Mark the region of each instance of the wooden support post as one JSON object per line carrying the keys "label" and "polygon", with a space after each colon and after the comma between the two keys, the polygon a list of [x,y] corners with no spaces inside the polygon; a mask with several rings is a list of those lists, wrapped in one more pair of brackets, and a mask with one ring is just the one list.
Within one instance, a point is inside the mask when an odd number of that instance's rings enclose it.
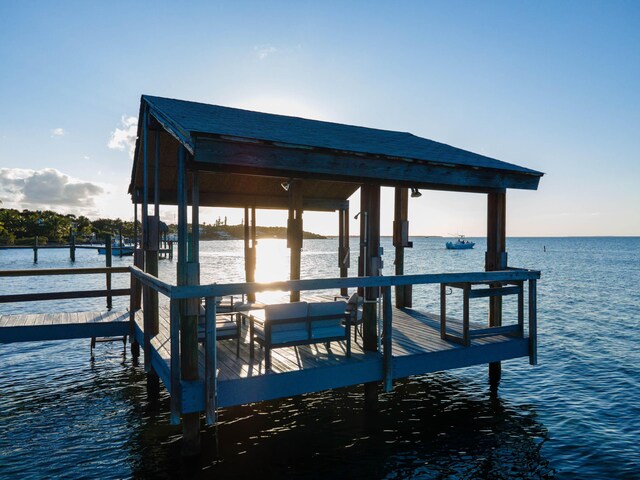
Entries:
{"label": "wooden support post", "polygon": [[76,257],[76,239],[75,234],[72,233],[70,236],[70,260],[75,263]]}
{"label": "wooden support post", "polygon": [[217,419],[217,357],[216,324],[216,297],[207,297],[205,300],[205,309],[206,313],[205,326],[205,388],[206,392],[205,401],[206,425],[214,425]]}
{"label": "wooden support post", "polygon": [[[188,261],[187,252],[188,241],[187,222],[187,194],[186,149],[181,145],[178,150],[177,179],[178,227],[178,254],[177,277],[178,285],[188,285],[196,279],[198,274],[197,263]],[[180,301],[180,348],[181,380],[186,381],[198,381],[198,350],[197,323],[199,311],[198,300]],[[189,413],[182,416],[183,431],[182,446],[182,455],[187,456],[197,455],[200,451],[200,417],[198,413]]]}
{"label": "wooden support post", "polygon": [[[244,218],[244,247],[245,269],[245,277],[247,282],[255,282],[256,256],[256,246],[257,242],[256,237],[256,226],[255,207],[245,207]],[[255,293],[249,293],[246,299],[250,302],[255,302],[256,298]]]}
{"label": "wooden support post", "polygon": [[[302,207],[303,201],[301,180],[297,179],[293,179],[289,181],[289,213],[287,229],[288,243],[287,245],[290,249],[290,280],[296,280],[300,279],[301,263],[301,251],[303,243],[303,234]],[[300,291],[290,291],[290,301],[295,302],[300,300]]]}
{"label": "wooden support post", "polygon": [[[109,268],[112,267],[112,244],[111,235],[105,235],[105,266]],[[107,299],[107,309],[110,310],[112,309],[112,296],[110,293],[112,289],[111,273],[107,272],[106,275],[106,288],[108,292]]]}
{"label": "wooden support post", "polygon": [[174,299],[170,299],[170,352],[171,356],[170,365],[170,389],[171,393],[170,402],[170,423],[177,426],[180,422],[182,394],[181,396],[181,375],[180,352],[180,302]]}
{"label": "wooden support post", "polygon": [[34,248],[33,246],[34,258],[33,263],[38,263],[38,235],[36,234],[34,241]]}
{"label": "wooden support post", "polygon": [[[485,271],[503,270],[507,268],[506,240],[506,192],[488,193],[487,228],[487,250],[485,260]],[[495,296],[489,298],[489,327],[502,326],[502,296]],[[501,362],[494,362],[489,364],[489,375],[491,384],[497,386],[500,380],[501,374]]]}
{"label": "wooden support post", "polygon": [[529,349],[530,365],[537,365],[537,280],[533,279],[529,281],[529,300],[528,304],[529,310]]}
{"label": "wooden support post", "polygon": [[[395,275],[404,275],[404,249],[413,247],[409,240],[408,203],[408,188],[395,187],[395,194],[393,233],[393,244],[395,248]],[[412,307],[412,285],[401,285],[395,287],[395,303],[397,308]]]}
{"label": "wooden support post", "polygon": [[[379,276],[382,265],[380,253],[380,185],[364,184],[361,188],[360,236],[361,240],[359,264],[359,276]],[[378,350],[377,325],[377,300],[379,296],[379,287],[366,287],[364,291],[363,320],[363,350],[374,352]],[[376,408],[378,395],[378,385],[376,381],[365,384],[365,407],[370,408]]]}
{"label": "wooden support post", "polygon": [[383,342],[384,386],[385,393],[393,390],[393,363],[392,340],[392,316],[391,293],[391,287],[383,287]]}
{"label": "wooden support post", "polygon": [[[340,272],[340,277],[344,278],[348,277],[348,270],[350,266],[350,255],[349,232],[349,206],[339,210],[339,241],[338,260]],[[348,288],[341,288],[340,294],[344,296],[348,296]]]}

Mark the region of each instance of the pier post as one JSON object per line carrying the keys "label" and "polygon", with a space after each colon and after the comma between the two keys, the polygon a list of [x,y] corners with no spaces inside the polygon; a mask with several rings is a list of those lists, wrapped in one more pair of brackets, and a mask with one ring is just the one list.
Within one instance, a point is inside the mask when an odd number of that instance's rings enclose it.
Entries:
{"label": "pier post", "polygon": [[[290,280],[299,280],[301,268],[301,251],[303,243],[303,219],[302,221],[303,208],[302,183],[300,179],[291,179],[289,182],[288,195],[289,193],[289,213],[287,227],[287,247],[290,248]],[[295,302],[300,300],[300,291],[290,291],[290,301]]]}
{"label": "pier post", "polygon": [[75,234],[72,233],[70,236],[70,260],[75,263],[76,257],[75,255],[76,251],[76,239]]}
{"label": "pier post", "polygon": [[[359,276],[379,276],[382,265],[382,261],[380,253],[380,185],[363,184],[361,188],[360,242]],[[363,350],[376,352],[378,348],[377,323],[377,301],[379,297],[379,287],[366,287],[364,291],[363,320]],[[378,382],[370,382],[365,384],[365,408],[376,408],[378,397]]]}
{"label": "pier post", "polygon": [[34,248],[33,246],[34,258],[33,263],[38,263],[38,235],[36,234],[34,241]]}
{"label": "pier post", "polygon": [[[197,279],[199,266],[193,257],[194,247],[188,248],[187,201],[187,183],[186,160],[187,152],[183,145],[178,148],[177,182],[178,228],[178,249],[177,282],[179,286],[189,285]],[[188,382],[198,380],[198,336],[197,327],[199,312],[199,303],[197,299],[180,301],[180,363],[182,380]],[[196,413],[187,413],[182,415],[182,456],[192,456],[200,453],[200,415]],[[188,259],[188,249],[192,252],[192,257]],[[196,224],[193,232],[197,232],[198,227]],[[197,204],[191,208],[199,208]]]}
{"label": "pier post", "polygon": [[[339,238],[338,261],[340,272],[340,277],[344,278],[348,277],[348,270],[350,266],[350,256],[349,233],[349,209],[348,205],[346,207],[339,210]],[[348,289],[345,287],[340,290],[341,295],[346,296],[348,295]]]}
{"label": "pier post", "polygon": [[[131,323],[130,331],[131,351],[133,359],[138,359],[140,352],[140,346],[135,337],[135,312],[140,309],[142,305],[141,300],[142,290],[140,282],[132,275],[131,280],[131,299],[130,303]],[[140,246],[138,239],[138,199],[139,193],[136,189],[134,196],[134,250],[133,265],[144,270],[144,254]]]}
{"label": "pier post", "polygon": [[[245,207],[244,212],[244,247],[245,269],[245,277],[247,282],[255,282],[256,258],[256,248],[257,244],[256,235],[256,211],[255,207]],[[255,302],[255,293],[248,293],[247,298],[248,302]]]}
{"label": "pier post", "polygon": [[[395,187],[395,194],[393,232],[393,244],[395,248],[395,275],[404,275],[404,250],[413,246],[409,239],[408,204],[408,188]],[[400,285],[395,287],[395,304],[397,308],[412,307],[412,285]]]}
{"label": "pier post", "polygon": [[[112,250],[111,235],[106,234],[105,239],[105,266],[108,268],[112,267]],[[111,293],[112,288],[112,284],[111,273],[107,271],[106,276],[106,288],[108,292],[107,297],[107,309],[110,310],[112,309],[112,303],[113,299]]]}
{"label": "pier post", "polygon": [[[506,192],[488,193],[487,236],[487,250],[485,258],[485,271],[503,270],[507,268],[506,239]],[[489,312],[489,326],[502,326],[502,296],[490,297]],[[497,387],[501,377],[501,362],[493,362],[489,364],[489,381],[492,386]]]}

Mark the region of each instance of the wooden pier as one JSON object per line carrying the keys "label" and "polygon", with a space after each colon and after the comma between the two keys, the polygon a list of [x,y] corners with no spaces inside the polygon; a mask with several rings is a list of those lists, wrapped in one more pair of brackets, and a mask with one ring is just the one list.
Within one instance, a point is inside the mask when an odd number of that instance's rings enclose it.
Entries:
{"label": "wooden pier", "polygon": [[[171,421],[183,425],[183,455],[199,453],[201,415],[208,424],[215,424],[218,408],[363,383],[365,406],[375,408],[380,386],[390,392],[396,379],[422,373],[488,363],[490,381],[497,386],[503,360],[526,356],[533,365],[537,360],[537,271],[509,267],[506,244],[506,189],[536,189],[543,173],[406,133],[380,130],[269,114],[144,95],[141,99],[138,132],[129,192],[134,204],[135,245],[130,287],[125,294],[129,295],[129,330],[134,358],[142,346],[149,394],[155,395],[162,380],[171,395]],[[483,272],[404,275],[404,249],[413,247],[409,234],[409,189],[413,199],[421,195],[419,189],[474,193],[486,205],[487,245]],[[218,302],[230,296],[253,302],[256,294],[267,291],[288,291],[290,302],[326,291],[344,295],[353,290],[363,299],[360,342],[352,341],[349,357],[345,332],[351,323],[346,314],[328,314],[306,313],[278,319],[283,324],[309,325],[293,339],[272,342],[274,325],[267,322],[266,309],[299,309],[300,304],[266,307],[263,328],[265,350],[275,344],[270,371],[259,350],[252,359],[245,325],[240,329],[240,345],[217,336]],[[245,282],[200,285],[199,207],[244,208],[245,217]],[[339,250],[337,254],[339,278],[300,279],[304,211],[338,212]],[[257,208],[287,210],[287,246],[290,250],[289,281],[266,284],[255,283],[256,253],[255,221]],[[158,279],[158,259],[163,255],[160,205],[177,205],[178,226],[175,285]],[[395,188],[393,235],[395,276],[383,275],[386,260],[380,244],[381,187]],[[358,277],[349,277],[351,254],[349,247],[350,196],[360,190],[358,213],[360,243],[357,261]],[[434,313],[413,309],[413,286],[426,284],[440,286],[440,310]],[[463,291],[462,319],[450,318],[446,296],[449,287]],[[470,320],[470,302],[485,299],[489,304],[489,318]],[[517,295],[517,314],[510,320],[503,313],[503,296]],[[327,320],[334,337],[326,347],[323,333],[310,325]],[[109,262],[105,271],[109,295],[111,268]],[[0,296],[0,301],[16,301],[14,296]],[[19,295],[21,301],[35,300],[27,294]],[[61,295],[47,294],[49,299],[73,297]],[[142,239],[138,241],[138,222],[142,227]],[[318,312],[329,305],[314,305]],[[104,290],[89,296],[106,295]]]}
{"label": "wooden pier", "polygon": [[130,334],[129,311],[109,311],[97,312],[72,312],[37,314],[22,314],[0,315],[0,343],[9,343],[33,341],[65,340],[83,338],[108,337],[123,337]]}

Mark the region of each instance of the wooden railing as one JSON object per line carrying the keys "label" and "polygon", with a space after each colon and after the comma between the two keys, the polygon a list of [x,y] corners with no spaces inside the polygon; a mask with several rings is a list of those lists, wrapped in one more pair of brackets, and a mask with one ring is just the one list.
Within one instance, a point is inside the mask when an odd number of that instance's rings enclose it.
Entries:
{"label": "wooden railing", "polygon": [[105,278],[106,288],[102,290],[90,290],[47,292],[24,294],[20,294],[0,295],[0,303],[11,303],[50,300],[85,298],[106,297],[108,310],[112,308],[112,298],[115,296],[127,296],[131,293],[130,288],[113,289],[111,286],[111,274],[129,273],[129,267],[90,267],[88,268],[65,268],[43,269],[7,270],[0,271],[0,278],[4,277],[47,276],[72,275],[81,275],[104,274]]}
{"label": "wooden railing", "polygon": [[[181,394],[182,384],[180,374],[181,365],[180,338],[181,317],[187,309],[180,307],[180,302],[205,298],[206,325],[205,336],[205,375],[203,380],[205,388],[205,412],[208,425],[214,423],[216,416],[216,303],[216,298],[233,295],[246,295],[269,291],[302,291],[356,288],[380,288],[382,300],[382,356],[384,376],[383,382],[386,390],[391,390],[393,381],[392,318],[391,287],[402,285],[438,284],[445,285],[488,284],[493,286],[510,284],[521,285],[528,281],[529,297],[529,342],[530,362],[535,365],[537,353],[536,280],[540,278],[540,271],[512,268],[501,271],[369,277],[348,277],[274,282],[270,283],[241,283],[177,286],[166,283],[144,272],[136,267],[130,267],[132,281],[138,281],[147,289],[156,291],[170,298],[171,406],[171,419],[173,423],[179,422],[181,410]],[[512,292],[507,285],[505,290],[491,290],[490,294],[479,294],[476,296],[499,295]],[[519,304],[518,330],[522,322],[522,300]],[[493,334],[502,334],[500,327],[496,329]]]}

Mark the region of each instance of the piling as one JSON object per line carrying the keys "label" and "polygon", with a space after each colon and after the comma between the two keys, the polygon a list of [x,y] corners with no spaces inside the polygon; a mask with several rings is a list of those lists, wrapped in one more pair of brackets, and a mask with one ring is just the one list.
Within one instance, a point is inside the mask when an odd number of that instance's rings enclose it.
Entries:
{"label": "piling", "polygon": [[[365,184],[361,188],[361,212],[360,235],[361,241],[359,263],[359,276],[379,276],[382,265],[380,253],[380,185]],[[366,287],[364,291],[363,320],[363,350],[374,352],[378,351],[377,324],[377,301],[379,297],[379,287]],[[370,382],[365,385],[365,407],[376,409],[378,400],[378,382]]]}
{"label": "piling", "polygon": [[[105,235],[105,261],[106,267],[112,267],[112,244],[111,235]],[[109,293],[107,296],[107,309],[110,310],[112,309],[113,298],[110,293],[112,289],[112,284],[111,273],[107,271],[106,276],[106,288]]]}
{"label": "piling", "polygon": [[33,263],[38,263],[38,237],[36,234],[34,241],[34,248],[33,246],[34,258]]}
{"label": "piling", "polygon": [[[485,271],[504,270],[507,268],[506,239],[506,192],[488,193],[487,236],[487,250],[485,258]],[[489,299],[489,327],[497,327],[502,325],[502,296],[494,296]],[[489,364],[489,378],[490,384],[496,388],[499,383],[501,376],[501,362],[493,362]],[[491,286],[501,286],[499,284]]]}
{"label": "piling", "polygon": [[75,263],[76,257],[76,239],[75,234],[71,234],[70,237],[70,260]]}

